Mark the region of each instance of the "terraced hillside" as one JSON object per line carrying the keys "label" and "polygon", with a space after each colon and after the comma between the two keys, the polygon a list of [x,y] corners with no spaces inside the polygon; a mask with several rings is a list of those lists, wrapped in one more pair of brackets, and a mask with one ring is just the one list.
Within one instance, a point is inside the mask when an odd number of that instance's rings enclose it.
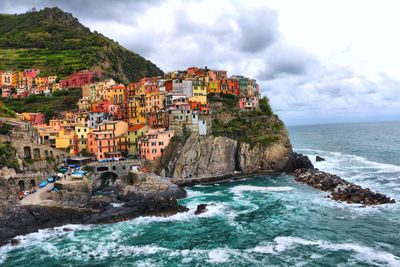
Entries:
{"label": "terraced hillside", "polygon": [[96,32],[92,32],[69,13],[64,12],[58,8],[46,8],[37,12],[29,12],[17,15],[0,14],[0,69],[8,69],[21,70],[27,68],[40,68],[43,75],[57,74],[62,77],[80,69],[91,69],[102,70],[106,76],[111,77],[121,82],[135,81],[145,76],[157,76],[163,73],[156,65],[137,54],[131,52],[112,40]]}

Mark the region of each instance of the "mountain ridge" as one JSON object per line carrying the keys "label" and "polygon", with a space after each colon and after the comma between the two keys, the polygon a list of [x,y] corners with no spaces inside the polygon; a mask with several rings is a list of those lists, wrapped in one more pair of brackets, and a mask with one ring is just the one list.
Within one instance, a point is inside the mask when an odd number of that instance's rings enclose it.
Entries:
{"label": "mountain ridge", "polygon": [[123,47],[111,39],[83,25],[70,13],[65,12],[57,7],[52,8],[45,8],[39,11],[29,11],[23,14],[0,14],[0,69],[10,69],[21,70],[29,68],[40,68],[44,75],[57,75],[64,77],[73,72],[84,69],[93,69],[103,71],[106,77],[113,78],[119,82],[126,83],[130,81],[136,81],[145,76],[156,76],[163,75],[163,71],[153,63],[137,54]]}

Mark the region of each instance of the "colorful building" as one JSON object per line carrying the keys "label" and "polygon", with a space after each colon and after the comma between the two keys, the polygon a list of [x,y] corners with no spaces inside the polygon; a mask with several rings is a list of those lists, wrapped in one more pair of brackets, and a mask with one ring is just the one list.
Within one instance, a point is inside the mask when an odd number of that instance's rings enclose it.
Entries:
{"label": "colorful building", "polygon": [[259,109],[259,101],[258,97],[244,97],[239,99],[239,108],[242,110],[255,110]]}
{"label": "colorful building", "polygon": [[60,86],[63,88],[74,88],[81,87],[88,84],[92,83],[95,79],[99,79],[103,78],[101,72],[95,71],[84,70],[72,74],[66,79],[60,81]]}
{"label": "colorful building", "polygon": [[112,131],[93,130],[92,132],[88,133],[87,141],[87,145],[89,153],[93,154],[94,156],[97,160],[101,160],[106,158],[110,158],[106,155],[109,153],[117,152],[117,139],[115,136],[113,131]]}
{"label": "colorful building", "polygon": [[148,125],[144,124],[134,124],[130,126],[129,125],[128,134],[128,153],[132,155],[134,155],[141,151],[139,151],[139,138],[141,138],[145,136],[145,135],[148,131],[150,129]]}
{"label": "colorful building", "polygon": [[154,160],[163,154],[165,147],[169,145],[170,140],[174,135],[173,131],[169,131],[164,129],[150,129],[145,136],[139,139],[139,143],[141,154],[141,158],[148,160]]}

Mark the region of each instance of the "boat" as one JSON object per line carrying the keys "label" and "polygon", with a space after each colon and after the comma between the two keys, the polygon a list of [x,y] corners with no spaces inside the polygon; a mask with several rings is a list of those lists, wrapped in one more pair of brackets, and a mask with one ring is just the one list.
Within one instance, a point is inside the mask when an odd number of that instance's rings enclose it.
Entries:
{"label": "boat", "polygon": [[43,181],[39,184],[39,188],[43,188],[47,186],[48,183],[46,179],[45,181]]}

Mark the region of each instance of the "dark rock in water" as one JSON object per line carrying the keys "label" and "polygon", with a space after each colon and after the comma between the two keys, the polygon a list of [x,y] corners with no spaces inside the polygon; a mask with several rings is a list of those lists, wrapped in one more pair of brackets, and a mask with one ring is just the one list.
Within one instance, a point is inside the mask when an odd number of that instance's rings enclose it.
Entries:
{"label": "dark rock in water", "polygon": [[382,194],[373,192],[368,188],[362,188],[362,187],[349,182],[335,175],[320,171],[317,169],[312,170],[310,169],[298,169],[294,172],[295,180],[309,185],[321,190],[331,192],[331,198],[338,201],[343,201],[349,203],[358,203],[368,205],[376,205],[390,203],[395,203],[395,200]]}
{"label": "dark rock in water", "polygon": [[293,173],[296,169],[314,169],[314,167],[309,158],[308,157],[298,153],[293,152],[288,161],[286,166],[285,171],[289,173]]}
{"label": "dark rock in water", "polygon": [[11,243],[12,246],[16,246],[20,244],[20,241],[17,239],[11,239],[10,243]]}
{"label": "dark rock in water", "polygon": [[326,161],[325,160],[325,159],[320,156],[317,155],[316,158],[316,162]]}
{"label": "dark rock in water", "polygon": [[197,215],[201,214],[209,210],[207,208],[208,204],[199,204],[197,207],[197,208],[194,214]]}
{"label": "dark rock in water", "polygon": [[67,228],[63,228],[63,231],[66,232],[72,232],[73,230],[74,229]]}

